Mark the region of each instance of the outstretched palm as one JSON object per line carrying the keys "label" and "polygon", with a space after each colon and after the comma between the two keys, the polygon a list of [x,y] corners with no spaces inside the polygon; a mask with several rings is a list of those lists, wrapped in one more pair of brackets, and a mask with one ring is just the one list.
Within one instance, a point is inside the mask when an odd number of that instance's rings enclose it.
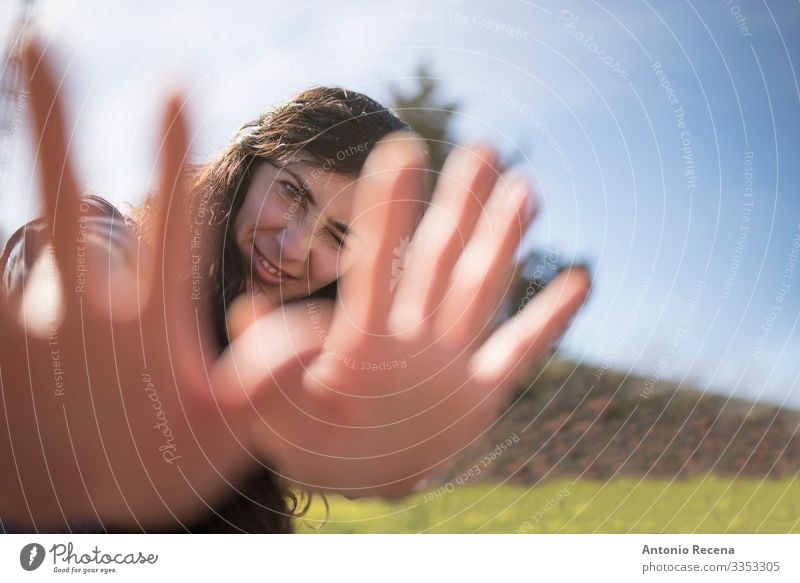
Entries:
{"label": "outstretched palm", "polygon": [[156,195],[155,245],[134,247],[133,269],[114,260],[110,241],[87,237],[87,220],[69,159],[64,121],[56,81],[42,52],[33,41],[25,49],[24,60],[30,79],[32,113],[38,139],[34,142],[44,198],[44,218],[54,253],[43,253],[27,279],[21,301],[0,305],[0,378],[2,385],[0,448],[0,515],[15,524],[46,530],[77,524],[127,528],[173,525],[208,510],[254,463],[242,440],[251,413],[213,398],[207,379],[215,351],[208,332],[210,318],[192,300],[191,283],[183,276],[191,271],[190,238],[185,219],[187,193],[181,181],[187,140],[177,99],[169,101],[160,152],[161,178]]}
{"label": "outstretched palm", "polygon": [[[255,442],[287,477],[307,487],[341,492],[351,496],[403,493],[468,444],[490,425],[520,377],[562,331],[585,298],[589,281],[582,269],[564,272],[520,314],[491,333],[498,307],[509,285],[514,252],[533,213],[531,195],[524,181],[496,176],[489,152],[481,148],[459,150],[450,157],[437,184],[432,202],[417,229],[424,164],[419,139],[403,132],[386,137],[373,151],[359,179],[352,231],[357,241],[352,268],[343,277],[339,301],[333,306],[309,301],[269,314],[245,332],[218,369],[229,380],[233,370],[245,371],[240,387],[246,395],[260,394],[257,406],[261,418],[254,427]],[[267,353],[275,346],[288,346],[299,356],[293,365],[271,370]],[[326,322],[328,313],[333,316],[329,331]]]}

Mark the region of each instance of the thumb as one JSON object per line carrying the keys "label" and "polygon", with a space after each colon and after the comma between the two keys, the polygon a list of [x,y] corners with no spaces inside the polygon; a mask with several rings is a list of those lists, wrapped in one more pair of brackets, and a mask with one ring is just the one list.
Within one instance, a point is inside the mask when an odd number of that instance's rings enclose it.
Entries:
{"label": "thumb", "polygon": [[234,300],[227,312],[226,321],[229,341],[233,342],[236,338],[240,337],[243,332],[255,322],[279,306],[280,302],[276,300],[271,300],[260,294],[249,293],[245,293]]}
{"label": "thumb", "polygon": [[258,407],[258,401],[269,396],[274,388],[289,391],[300,390],[303,373],[307,365],[317,357],[322,350],[325,337],[325,323],[320,323],[316,315],[319,310],[312,303],[313,311],[304,303],[289,304],[278,307],[267,301],[263,302],[253,296],[245,296],[236,307],[232,327],[240,330],[229,346],[214,365],[211,378],[216,397],[230,405],[247,404]]}

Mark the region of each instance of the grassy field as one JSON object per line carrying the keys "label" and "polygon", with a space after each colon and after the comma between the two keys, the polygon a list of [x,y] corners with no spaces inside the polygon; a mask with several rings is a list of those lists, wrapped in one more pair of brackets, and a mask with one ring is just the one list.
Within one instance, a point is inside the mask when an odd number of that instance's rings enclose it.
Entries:
{"label": "grassy field", "polygon": [[535,487],[482,485],[440,488],[392,502],[374,499],[352,501],[336,496],[329,496],[330,512],[326,512],[324,501],[316,498],[304,520],[296,521],[297,531],[301,533],[516,533],[800,533],[800,476],[776,480],[730,479],[708,476],[682,481],[617,479],[606,482],[562,480]]}

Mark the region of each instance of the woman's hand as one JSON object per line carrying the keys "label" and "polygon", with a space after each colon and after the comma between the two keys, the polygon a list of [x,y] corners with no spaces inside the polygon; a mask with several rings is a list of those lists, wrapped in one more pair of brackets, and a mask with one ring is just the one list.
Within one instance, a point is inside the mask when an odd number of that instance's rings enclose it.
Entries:
{"label": "woman's hand", "polygon": [[112,258],[111,244],[86,237],[87,222],[68,154],[68,135],[57,90],[59,84],[36,42],[30,42],[24,52],[24,64],[30,78],[31,106],[36,133],[35,150],[44,201],[44,217],[50,233],[53,253],[43,253],[26,282],[21,300],[0,306],[0,378],[3,398],[0,404],[0,516],[9,523],[44,530],[81,526],[128,528],[163,526],[197,517],[230,491],[230,485],[255,465],[241,438],[249,438],[250,412],[215,399],[206,380],[217,352],[210,338],[210,317],[196,299],[206,281],[192,278],[191,234],[186,221],[187,193],[181,177],[188,139],[177,99],[168,102],[160,147],[160,181],[156,195],[155,246],[132,249],[133,267],[120,266]]}
{"label": "woman's hand", "polygon": [[[590,282],[584,270],[574,269],[561,274],[521,312],[491,334],[499,306],[510,286],[514,253],[533,214],[533,201],[526,182],[496,175],[490,152],[481,148],[456,150],[450,157],[437,184],[431,206],[416,229],[421,203],[424,163],[419,139],[404,133],[387,136],[372,152],[359,179],[352,230],[356,240],[350,271],[343,276],[341,295],[335,306],[311,300],[269,313],[245,331],[215,372],[228,381],[239,370],[239,389],[221,380],[216,385],[241,391],[243,398],[251,399],[262,418],[253,426],[255,444],[283,475],[302,486],[351,496],[403,494],[477,438],[494,421],[521,377],[565,328],[586,297]],[[285,351],[288,357],[280,371],[268,367],[269,351]],[[291,364],[290,352],[299,355]]]}

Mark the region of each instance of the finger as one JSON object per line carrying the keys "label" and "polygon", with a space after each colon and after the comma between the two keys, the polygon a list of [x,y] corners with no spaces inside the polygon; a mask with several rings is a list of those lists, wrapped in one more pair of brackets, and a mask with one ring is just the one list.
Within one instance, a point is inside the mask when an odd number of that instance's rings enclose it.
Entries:
{"label": "finger", "polygon": [[585,301],[590,287],[590,277],[584,268],[571,268],[562,272],[535,297],[524,310],[502,325],[473,356],[470,364],[471,372],[484,390],[513,388],[515,383],[566,328],[572,318]]}
{"label": "finger", "polygon": [[27,40],[23,52],[23,62],[30,86],[34,130],[38,138],[36,145],[36,163],[40,171],[45,220],[49,226],[57,265],[61,274],[64,289],[74,289],[73,280],[77,274],[75,255],[78,242],[79,192],[69,157],[68,142],[65,129],[65,121],[59,96],[61,85],[53,75],[51,67],[38,40],[32,37]]}
{"label": "finger", "polygon": [[167,100],[162,127],[162,139],[158,153],[159,181],[155,196],[152,255],[146,264],[146,276],[154,301],[162,303],[164,307],[175,308],[182,316],[181,320],[193,320],[190,280],[191,264],[191,241],[187,209],[189,205],[188,193],[184,183],[183,170],[188,147],[185,123],[179,98],[173,95]]}
{"label": "finger", "polygon": [[[212,371],[212,385],[215,396],[229,404],[251,404],[256,410],[272,391],[294,392],[299,389],[306,364],[322,350],[330,322],[331,310],[322,302],[310,300],[269,311],[254,321],[235,338],[222,356],[215,364]],[[248,309],[247,302],[241,305]]]}
{"label": "finger", "polygon": [[425,251],[414,256],[405,269],[397,290],[397,298],[391,312],[389,323],[390,330],[396,334],[415,336],[423,333],[431,324],[431,315],[443,298],[455,263],[463,251],[465,244],[470,238],[481,211],[497,179],[496,156],[490,148],[483,146],[461,148],[450,154],[438,179],[431,204],[421,222],[413,241],[414,248]]}
{"label": "finger", "polygon": [[342,280],[341,300],[337,308],[332,335],[336,337],[351,332],[382,335],[386,333],[386,321],[391,304],[394,288],[402,274],[402,263],[423,206],[421,199],[424,189],[425,158],[422,140],[410,132],[395,132],[381,140],[368,157],[357,184],[351,230],[353,234],[353,265]]}
{"label": "finger", "polygon": [[238,297],[230,306],[227,313],[227,318],[228,338],[232,341],[239,336],[250,326],[255,322],[279,306],[279,302],[267,299],[264,295],[255,293],[245,293]]}
{"label": "finger", "polygon": [[[158,311],[168,326],[170,344],[181,354],[193,354],[214,350],[211,339],[209,313],[211,307],[206,304],[206,287],[208,283],[208,273],[203,272],[208,258],[203,256],[203,249],[194,243],[190,211],[192,207],[184,170],[188,148],[187,128],[181,99],[175,95],[168,99],[164,116],[161,146],[159,152],[159,183],[155,196],[155,204],[152,255],[146,265],[149,299],[148,303]],[[189,367],[195,375],[198,371],[197,360],[186,359],[193,364]]]}
{"label": "finger", "polygon": [[449,284],[448,295],[437,318],[437,335],[446,340],[461,344],[466,344],[477,338],[490,321],[493,312],[510,284],[508,275],[513,271],[513,256],[518,247],[523,235],[535,213],[535,200],[528,184],[522,177],[512,178],[505,176],[498,181],[484,210],[477,223],[472,237],[454,268]]}

